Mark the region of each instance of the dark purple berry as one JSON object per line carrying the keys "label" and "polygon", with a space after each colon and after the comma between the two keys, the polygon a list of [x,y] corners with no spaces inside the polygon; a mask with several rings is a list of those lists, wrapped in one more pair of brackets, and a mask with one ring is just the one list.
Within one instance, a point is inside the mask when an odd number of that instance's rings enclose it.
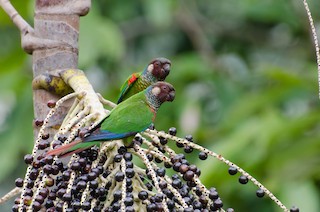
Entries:
{"label": "dark purple berry", "polygon": [[182,166],[181,162],[176,162],[173,164],[173,168],[172,166],[173,170],[174,170],[178,172],[180,168],[181,164]]}
{"label": "dark purple berry", "polygon": [[69,180],[71,175],[70,171],[67,170],[62,173],[63,180],[68,181]]}
{"label": "dark purple berry", "polygon": [[135,172],[133,168],[127,168],[125,172],[127,177],[130,178],[132,178],[135,174]]}
{"label": "dark purple berry", "polygon": [[153,188],[152,184],[148,182],[148,183],[145,184],[149,191],[152,191],[153,189]]}
{"label": "dark purple berry", "polygon": [[157,175],[161,177],[164,177],[166,173],[166,172],[165,168],[160,168],[156,170]]}
{"label": "dark purple berry", "polygon": [[124,173],[119,171],[119,173],[118,171],[115,175],[115,179],[117,182],[121,182],[124,178]]}
{"label": "dark purple berry", "polygon": [[44,201],[44,197],[40,195],[38,195],[35,197],[35,201],[39,202],[41,205]]}
{"label": "dark purple berry", "polygon": [[203,152],[200,152],[199,155],[199,159],[204,160],[206,160],[208,156],[207,153]]}
{"label": "dark purple berry", "polygon": [[72,199],[71,193],[65,193],[62,198],[64,201],[70,202]]}
{"label": "dark purple berry", "polygon": [[127,192],[131,193],[133,190],[133,186],[131,185],[126,187],[126,192]]}
{"label": "dark purple berry", "polygon": [[14,203],[16,204],[20,204],[21,199],[22,198],[18,197],[16,199],[15,197]]}
{"label": "dark purple berry", "polygon": [[170,135],[171,135],[175,136],[177,132],[177,129],[174,127],[169,128],[169,131],[168,131]]}
{"label": "dark purple berry", "polygon": [[168,162],[164,162],[165,169],[166,168],[171,168],[173,166]]}
{"label": "dark purple berry", "polygon": [[31,180],[36,180],[39,173],[39,170],[34,168],[34,169],[31,170],[29,177]]}
{"label": "dark purple berry", "polygon": [[155,160],[156,163],[161,163],[162,161],[162,160],[156,157]]}
{"label": "dark purple berry", "polygon": [[86,182],[82,180],[78,182],[76,186],[77,190],[81,190],[86,188]]}
{"label": "dark purple berry", "polygon": [[[47,201],[46,199],[45,206],[47,209],[52,207],[54,206],[54,202],[52,200],[48,199]],[[47,210],[47,211],[48,211],[49,210]]]}
{"label": "dark purple berry", "polygon": [[57,196],[60,198],[62,198],[65,193],[66,193],[66,189],[62,188],[57,191]]}
{"label": "dark purple berry", "polygon": [[193,150],[193,148],[189,146],[185,146],[184,148],[184,152],[187,153],[191,153]]}
{"label": "dark purple berry", "polygon": [[189,170],[189,166],[185,164],[181,164],[181,166],[179,167],[179,171],[182,175],[183,174]]}
{"label": "dark purple berry", "polygon": [[85,158],[80,158],[78,161],[78,162],[82,168],[83,167],[85,166],[87,162]]}
{"label": "dark purple berry", "polygon": [[153,159],[153,155],[152,154],[148,154],[146,155],[149,161],[152,161]]}
{"label": "dark purple berry", "polygon": [[48,199],[51,200],[55,200],[56,198],[56,193],[51,191],[48,195]]}
{"label": "dark purple berry", "polygon": [[133,168],[133,162],[131,161],[126,161],[126,168]]}
{"label": "dark purple berry", "polygon": [[89,172],[87,178],[87,179],[91,181],[97,178],[98,174],[95,172]]}
{"label": "dark purple berry", "polygon": [[237,174],[238,171],[236,167],[230,166],[228,170],[228,171],[230,175],[234,175]]}
{"label": "dark purple berry", "polygon": [[246,176],[242,175],[239,177],[239,182],[242,184],[247,184],[248,182],[248,178]]}
{"label": "dark purple berry", "polygon": [[46,164],[51,165],[53,162],[53,156],[49,155],[45,157],[44,160]]}
{"label": "dark purple berry", "polygon": [[191,142],[193,142],[193,136],[191,135],[187,135],[186,134],[185,139]]}
{"label": "dark purple berry", "polygon": [[209,197],[211,200],[214,200],[219,198],[219,195],[217,191],[215,190],[210,190]]}
{"label": "dark purple berry", "polygon": [[24,182],[25,181],[21,178],[17,178],[15,181],[16,188],[17,187],[22,187]]}
{"label": "dark purple berry", "polygon": [[214,204],[215,207],[219,209],[223,207],[223,203],[221,199],[219,198],[215,200],[213,204]]}
{"label": "dark purple berry", "polygon": [[44,172],[49,175],[50,174],[52,173],[52,166],[47,164],[47,165],[44,166],[43,169]]}
{"label": "dark purple berry", "polygon": [[202,204],[198,201],[195,200],[192,204],[194,209],[201,209],[202,208]]}
{"label": "dark purple berry", "polygon": [[123,156],[126,161],[131,161],[132,159],[132,153],[128,152],[124,153],[124,156]]}
{"label": "dark purple berry", "polygon": [[87,201],[85,201],[84,203],[83,201],[82,208],[84,210],[90,210],[91,208],[91,203]]}
{"label": "dark purple berry", "polygon": [[120,154],[116,154],[114,157],[114,162],[120,162],[122,159],[122,155]]}
{"label": "dark purple berry", "polygon": [[184,147],[184,144],[182,143],[176,142],[176,146],[180,148]]}
{"label": "dark purple berry", "polygon": [[167,203],[168,209],[172,209],[176,206],[175,205],[174,201],[170,200],[168,200]]}
{"label": "dark purple berry", "polygon": [[166,138],[160,136],[159,138],[160,142],[162,145],[166,145],[168,141]]}
{"label": "dark purple berry", "polygon": [[188,170],[183,176],[183,178],[187,181],[191,181],[192,180],[194,176],[194,172],[190,170]]}
{"label": "dark purple berry", "polygon": [[172,181],[172,186],[175,188],[181,188],[182,184],[181,180],[180,179],[176,179]]}
{"label": "dark purple berry", "polygon": [[49,192],[48,188],[44,188],[40,190],[39,193],[43,198],[46,198],[48,196]]}
{"label": "dark purple berry", "polygon": [[290,210],[290,212],[299,212],[299,208],[295,206],[293,206]]}
{"label": "dark purple berry", "polygon": [[24,156],[24,160],[26,164],[32,164],[33,160],[33,156],[30,154],[28,154]]}
{"label": "dark purple berry", "polygon": [[76,171],[79,170],[80,170],[81,166],[79,162],[76,161],[71,164],[71,169]]}
{"label": "dark purple berry", "polygon": [[59,173],[60,169],[62,170],[62,168],[60,168],[59,170],[59,166],[55,165],[53,165],[51,166],[52,170],[52,174],[55,175],[57,175]]}
{"label": "dark purple berry", "polygon": [[128,206],[132,206],[133,204],[133,198],[131,197],[125,197],[124,202],[125,205]]}
{"label": "dark purple berry", "polygon": [[93,189],[99,188],[98,187],[98,182],[95,180],[89,182],[89,187]]}
{"label": "dark purple berry", "polygon": [[47,148],[49,146],[49,142],[47,141],[42,141],[38,143],[38,149],[43,150]]}
{"label": "dark purple berry", "polygon": [[208,204],[208,200],[206,196],[205,195],[201,195],[200,197],[199,195],[199,201],[200,201],[202,205],[206,206]]}
{"label": "dark purple berry", "polygon": [[152,204],[148,204],[147,207],[147,212],[157,211],[157,205],[154,203],[150,203]]}
{"label": "dark purple berry", "polygon": [[[46,140],[51,136],[48,134],[44,134],[40,137],[44,140]],[[48,141],[46,145],[49,145]]]}
{"label": "dark purple berry", "polygon": [[113,197],[114,197],[114,201],[117,201],[121,199],[122,198],[122,194],[121,190],[116,190],[115,192],[114,190]]}
{"label": "dark purple berry", "polygon": [[39,120],[38,119],[34,120],[34,122],[35,126],[40,127],[42,126],[44,122],[42,121],[44,120]]}
{"label": "dark purple berry", "polygon": [[33,211],[39,211],[41,208],[41,203],[37,202],[38,201],[34,201],[32,205]]}
{"label": "dark purple berry", "polygon": [[118,150],[118,153],[122,155],[127,152],[127,148],[125,146],[121,146]]}
{"label": "dark purple berry", "polygon": [[261,198],[261,196],[262,198],[265,194],[264,190],[260,189],[259,188],[256,192],[257,197]]}
{"label": "dark purple berry", "polygon": [[167,182],[163,181],[159,182],[159,186],[162,190],[163,189],[167,188]]}
{"label": "dark purple berry", "polygon": [[47,106],[50,108],[54,108],[56,104],[56,102],[52,100],[50,100],[47,102]]}

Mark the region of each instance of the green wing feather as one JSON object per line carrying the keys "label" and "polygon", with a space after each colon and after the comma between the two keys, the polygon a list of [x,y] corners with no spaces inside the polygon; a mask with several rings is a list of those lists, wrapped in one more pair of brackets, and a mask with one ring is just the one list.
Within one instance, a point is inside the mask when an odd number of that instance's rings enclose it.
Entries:
{"label": "green wing feather", "polygon": [[121,103],[112,110],[110,114],[103,122],[100,129],[108,131],[114,133],[141,132],[150,126],[155,117],[155,113],[150,107],[145,95],[145,90],[137,94],[130,97],[130,101],[125,101]]}
{"label": "green wing feather", "polygon": [[[121,86],[120,90],[120,94],[117,102],[118,104],[130,96],[137,92],[138,91],[134,91],[134,86],[137,82],[142,73],[143,72],[138,72],[140,73],[135,73],[129,76],[122,86]],[[131,95],[127,95],[130,94],[131,93]],[[131,89],[131,92],[130,91]]]}
{"label": "green wing feather", "polygon": [[[116,106],[104,120],[102,121],[100,129],[102,138],[106,135],[105,139],[101,139],[101,141],[106,140],[112,140],[110,136],[119,135],[121,137],[125,137],[129,134],[134,135],[135,133],[142,132],[150,126],[154,119],[156,114],[154,110],[150,107],[145,94],[146,92],[145,90],[132,96],[128,99],[130,101],[125,101]],[[66,156],[78,152],[80,152],[94,145],[98,145],[101,143],[97,140],[94,141],[95,135],[93,135],[90,141],[90,135],[87,137],[89,142],[83,141],[81,140],[75,141],[52,150],[47,153],[49,155],[62,155]]]}

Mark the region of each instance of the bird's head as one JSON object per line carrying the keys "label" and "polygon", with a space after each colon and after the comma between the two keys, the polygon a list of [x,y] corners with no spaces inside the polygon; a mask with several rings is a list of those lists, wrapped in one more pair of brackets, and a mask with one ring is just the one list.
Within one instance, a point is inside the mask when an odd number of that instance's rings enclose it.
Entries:
{"label": "bird's head", "polygon": [[174,87],[170,84],[166,82],[157,82],[149,87],[150,91],[149,91],[153,98],[154,99],[156,99],[158,103],[162,104],[162,103],[167,101],[171,102],[174,100],[175,96],[175,91]]}
{"label": "bird's head", "polygon": [[154,58],[149,64],[147,68],[147,71],[153,75],[157,80],[158,81],[164,81],[168,74],[170,73],[171,61],[165,58]]}

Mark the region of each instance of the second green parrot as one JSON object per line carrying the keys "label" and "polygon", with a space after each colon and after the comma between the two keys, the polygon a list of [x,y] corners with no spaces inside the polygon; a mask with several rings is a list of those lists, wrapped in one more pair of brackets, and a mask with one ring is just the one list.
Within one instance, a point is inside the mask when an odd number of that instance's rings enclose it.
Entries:
{"label": "second green parrot", "polygon": [[143,72],[135,73],[134,73],[128,77],[128,78],[122,86],[120,90],[120,94],[117,103],[118,104],[123,101],[127,99],[131,96],[145,89],[152,84],[159,81],[164,81],[170,71],[171,64],[170,60],[169,60],[165,58],[155,58],[150,62],[144,70]]}
{"label": "second green parrot", "polygon": [[157,82],[146,89],[132,96],[125,101],[116,106],[104,120],[95,128],[84,139],[75,141],[47,152],[48,155],[69,155],[72,153],[80,152],[95,145],[99,145],[100,142],[121,139],[133,136],[137,133],[141,132],[147,129],[155,120],[157,111],[161,105],[163,103],[167,101],[173,101],[175,97],[175,90],[171,84],[164,82]]}

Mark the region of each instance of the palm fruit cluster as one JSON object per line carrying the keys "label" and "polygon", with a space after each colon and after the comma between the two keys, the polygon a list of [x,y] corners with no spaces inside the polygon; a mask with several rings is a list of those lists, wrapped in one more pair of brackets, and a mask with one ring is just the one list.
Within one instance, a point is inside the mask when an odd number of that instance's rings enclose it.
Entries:
{"label": "palm fruit cluster", "polygon": [[[229,166],[229,175],[240,174],[239,179],[240,184],[246,184],[250,181],[258,187],[256,196],[260,198],[267,196],[283,211],[298,212],[298,208],[294,207],[288,209],[264,186],[240,167],[220,155],[197,144],[190,134],[182,138],[177,136],[177,129],[172,127],[166,132],[157,130],[152,126],[135,136],[130,145],[124,145],[123,140],[115,140],[108,142],[103,142],[99,147],[95,146],[66,157],[61,157],[45,154],[50,150],[82,138],[89,128],[94,128],[102,119],[98,120],[94,108],[99,108],[96,102],[90,104],[91,95],[97,95],[92,93],[72,93],[65,96],[57,102],[47,102],[51,109],[47,116],[44,120],[35,120],[35,126],[39,128],[39,134],[31,154],[27,154],[24,158],[27,168],[25,177],[16,179],[16,187],[21,188],[21,194],[15,201],[11,211],[131,211],[224,211],[235,211],[230,205],[225,206],[222,198],[215,187],[208,188],[200,181],[201,170],[195,165],[190,162],[190,153],[197,154],[200,160],[206,160],[211,157]],[[46,131],[54,119],[54,115],[65,101],[74,99],[74,103],[56,134],[52,135]],[[99,104],[104,103],[115,106],[108,101],[100,98]],[[102,113],[110,111],[99,111]]]}

